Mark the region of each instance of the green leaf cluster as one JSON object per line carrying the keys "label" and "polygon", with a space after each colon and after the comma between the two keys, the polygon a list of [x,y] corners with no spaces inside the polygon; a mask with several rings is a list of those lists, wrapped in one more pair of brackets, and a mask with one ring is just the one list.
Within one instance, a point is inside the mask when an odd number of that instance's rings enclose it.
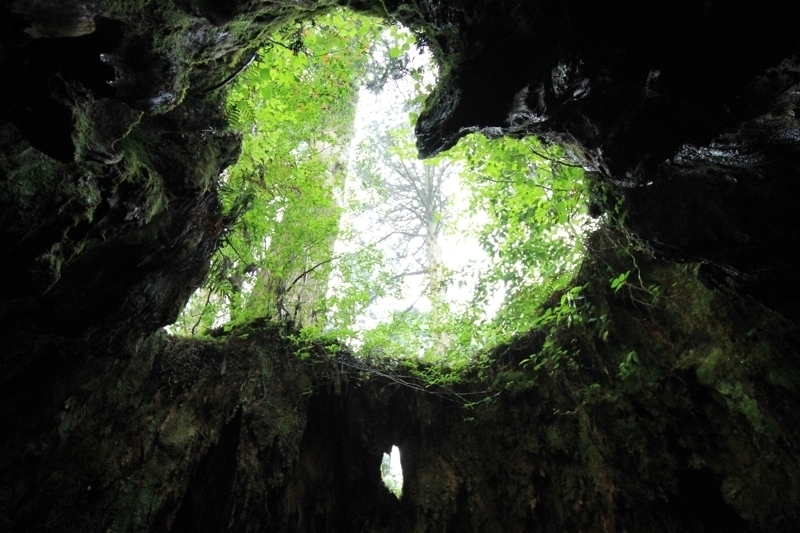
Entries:
{"label": "green leaf cluster", "polygon": [[[473,214],[483,214],[485,222],[477,229],[477,236],[489,259],[489,264],[480,277],[476,287],[474,310],[482,309],[500,292],[506,296],[493,318],[487,322],[494,341],[501,341],[515,334],[541,325],[542,317],[539,308],[552,294],[568,285],[581,263],[584,252],[583,238],[591,224],[586,212],[587,195],[582,168],[568,158],[561,147],[545,144],[536,137],[489,139],[481,135],[471,135],[460,142],[453,151],[464,160],[463,184],[470,190],[470,208]],[[482,321],[475,315],[476,322]]]}
{"label": "green leaf cluster", "polygon": [[213,259],[210,277],[194,297],[172,330],[185,334],[199,334],[223,323],[238,322],[265,315],[297,319],[300,306],[306,321],[319,313],[306,304],[324,294],[333,244],[336,238],[341,211],[335,196],[345,183],[344,155],[352,127],[358,85],[365,72],[369,47],[383,27],[379,21],[339,9],[312,20],[298,21],[273,35],[255,63],[243,72],[229,90],[226,106],[231,125],[243,131],[242,157],[221,177],[220,196],[231,225],[225,230],[219,250]]}
{"label": "green leaf cluster", "polygon": [[[569,327],[581,321],[580,286],[565,291],[583,260],[583,237],[592,225],[586,213],[587,194],[583,181],[583,170],[568,158],[560,147],[544,144],[538,139],[489,139],[481,135],[472,135],[436,160],[425,161],[430,165],[448,165],[458,169],[459,184],[469,195],[468,213],[443,213],[443,221],[451,225],[450,231],[457,231],[454,221],[468,214],[475,222],[473,232],[489,260],[472,272],[443,271],[442,277],[447,286],[475,287],[470,306],[456,305],[429,290],[430,310],[412,308],[392,313],[389,319],[358,335],[362,353],[367,356],[407,357],[413,360],[441,361],[451,369],[472,363],[488,349],[532,328],[544,329],[549,332]],[[393,158],[383,166],[414,164],[401,142],[385,150],[373,151],[367,165],[371,169],[379,168],[379,158]],[[530,361],[537,366],[556,361],[564,354],[556,353],[556,336],[548,334],[542,355]],[[363,173],[370,189],[379,190],[393,187],[382,173]],[[559,301],[543,308],[543,304],[557,291],[564,291]]]}
{"label": "green leaf cluster", "polygon": [[[583,259],[583,236],[589,229],[583,171],[562,149],[532,137],[491,139],[479,134],[468,136],[446,154],[419,167],[428,171],[436,165],[453,169],[469,198],[468,215],[479,222],[472,230],[487,258],[472,273],[448,271],[446,265],[433,268],[415,259],[419,271],[437,282],[427,296],[431,308],[397,311],[368,331],[359,331],[359,324],[374,302],[385,296],[398,298],[403,286],[395,264],[398,256],[341,225],[343,210],[352,208],[344,191],[347,172],[347,148],[351,138],[359,83],[384,83],[400,73],[410,76],[414,87],[405,111],[418,109],[427,81],[421,67],[412,67],[406,58],[414,43],[408,34],[395,29],[386,33],[378,21],[336,10],[321,18],[297,22],[272,36],[260,56],[229,89],[227,108],[231,124],[244,131],[241,160],[221,177],[219,193],[227,216],[227,224],[207,282],[199,289],[172,331],[193,335],[263,316],[296,322],[306,337],[357,339],[364,356],[440,360],[452,368],[470,364],[489,348],[532,328],[558,329],[579,321],[580,286],[564,292],[557,305],[541,306],[550,296],[566,288]],[[380,169],[412,168],[413,146],[394,141],[386,150],[374,150],[362,163],[374,171],[361,173],[377,202],[387,204],[398,225],[405,220],[396,187]],[[443,200],[424,224],[399,228],[423,239],[433,226],[452,230],[460,214],[446,211]],[[444,298],[448,286],[475,288],[470,305],[453,304]],[[552,350],[526,362],[537,366],[559,359],[552,336],[547,336]],[[348,239],[361,244],[344,252],[336,252],[336,239]],[[374,61],[383,57],[383,71]],[[378,48],[380,53],[368,55],[370,48]],[[618,277],[615,288],[626,282]],[[449,369],[445,381],[453,380]],[[405,266],[405,275],[415,274]]]}

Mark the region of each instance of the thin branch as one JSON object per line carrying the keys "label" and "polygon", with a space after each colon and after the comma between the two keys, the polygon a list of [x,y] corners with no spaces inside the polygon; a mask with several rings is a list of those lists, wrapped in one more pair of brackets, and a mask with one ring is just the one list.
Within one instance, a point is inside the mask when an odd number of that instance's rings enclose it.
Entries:
{"label": "thin branch", "polygon": [[198,326],[202,320],[204,314],[204,310],[209,306],[211,296],[213,292],[211,289],[209,289],[207,298],[205,303],[203,306],[203,311],[201,311],[199,317],[194,325],[191,330],[191,335],[195,335],[195,331]]}
{"label": "thin branch", "polygon": [[259,57],[258,53],[254,52],[251,56],[247,62],[246,62],[240,67],[230,75],[220,82],[206,89],[202,89],[199,94],[203,95],[208,94],[226,85],[232,81],[237,77]]}
{"label": "thin branch", "polygon": [[267,42],[274,45],[277,45],[291,52],[295,56],[298,52],[302,52],[305,55],[311,57],[307,49],[303,48],[296,49],[282,43],[274,40],[270,38],[267,38]]}
{"label": "thin branch", "polygon": [[584,168],[580,165],[567,163],[563,160],[554,158],[554,157],[537,152],[536,150],[529,146],[529,150],[535,155],[541,158],[550,162],[573,168]]}
{"label": "thin branch", "polygon": [[237,256],[245,265],[246,266],[247,265],[247,261],[243,259],[236,248],[232,243],[228,237],[227,235],[223,235],[225,240],[231,247]]}

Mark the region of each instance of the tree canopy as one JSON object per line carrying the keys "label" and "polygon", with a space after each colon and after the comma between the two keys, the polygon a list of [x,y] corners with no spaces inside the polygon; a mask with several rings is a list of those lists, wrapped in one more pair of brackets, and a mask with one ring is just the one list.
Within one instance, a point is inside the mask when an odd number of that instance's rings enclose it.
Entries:
{"label": "tree canopy", "polygon": [[[260,316],[289,322],[308,335],[327,335],[351,343],[366,356],[421,357],[459,362],[471,360],[480,351],[534,325],[539,305],[556,289],[565,286],[580,263],[587,222],[582,170],[558,147],[533,139],[489,139],[479,134],[470,135],[444,155],[423,162],[417,159],[409,127],[430,84],[425,67],[415,61],[412,34],[342,10],[324,16],[281,30],[231,88],[227,101],[231,124],[244,132],[242,158],[223,176],[220,192],[230,225],[213,260],[211,274],[172,329],[183,335],[196,335]],[[361,86],[388,101],[387,86],[404,83],[404,97],[392,105],[401,111],[368,121],[355,132],[356,107]]]}
{"label": "tree canopy", "polygon": [[185,334],[198,334],[223,323],[267,315],[293,319],[302,309],[309,317],[315,313],[313,298],[303,292],[321,284],[325,277],[325,263],[336,234],[340,210],[333,197],[335,191],[343,186],[344,166],[342,155],[351,128],[359,79],[364,75],[370,45],[381,29],[375,20],[339,11],[311,20],[300,21],[274,35],[267,48],[258,52],[259,59],[236,80],[229,93],[227,103],[231,125],[244,131],[242,157],[223,175],[220,196],[233,224],[225,234],[212,264],[210,277],[189,304],[173,330]]}

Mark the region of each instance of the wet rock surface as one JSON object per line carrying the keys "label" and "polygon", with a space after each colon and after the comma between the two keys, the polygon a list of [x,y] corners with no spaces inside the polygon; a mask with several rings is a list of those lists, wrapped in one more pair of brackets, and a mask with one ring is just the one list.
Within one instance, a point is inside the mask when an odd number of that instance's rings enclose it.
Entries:
{"label": "wet rock surface", "polygon": [[[800,147],[797,6],[790,2],[599,2],[584,1],[348,2],[349,6],[412,24],[442,61],[443,78],[417,125],[420,153],[431,156],[468,132],[538,136],[563,144],[592,174],[595,207],[624,228],[617,235],[597,235],[578,284],[586,284],[585,322],[561,333],[558,342],[575,356],[567,369],[519,365],[542,350],[543,332],[533,332],[492,353],[489,364],[454,389],[426,388],[407,370],[355,361],[343,350],[331,356],[323,345],[298,346],[288,330],[259,322],[215,340],[179,340],[155,331],[173,320],[206,273],[209,259],[228,222],[214,193],[219,174],[239,156],[240,136],[227,127],[219,85],[249,59],[263,36],[282,21],[326,6],[311,2],[16,2],[0,6],[0,341],[0,529],[11,531],[796,531],[800,522],[798,295],[796,210]],[[380,455],[396,443],[402,450],[405,485],[399,501],[379,482]],[[608,278],[636,269],[640,280],[619,293],[609,289]]]}

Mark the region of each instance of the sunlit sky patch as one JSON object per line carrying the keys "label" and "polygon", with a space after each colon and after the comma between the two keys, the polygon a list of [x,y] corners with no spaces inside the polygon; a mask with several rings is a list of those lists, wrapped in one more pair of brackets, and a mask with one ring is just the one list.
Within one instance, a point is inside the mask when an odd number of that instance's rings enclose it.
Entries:
{"label": "sunlit sky patch", "polygon": [[[488,258],[472,231],[482,223],[482,215],[468,213],[468,198],[460,184],[458,165],[453,165],[451,175],[445,180],[443,190],[449,200],[446,224],[440,239],[446,268],[451,272],[454,281],[448,285],[446,297],[456,313],[470,304],[479,270],[485,266]],[[367,201],[368,192],[361,186],[360,179],[353,170],[356,166],[359,145],[374,131],[385,131],[401,127],[406,127],[409,145],[415,144],[409,113],[420,112],[407,104],[415,95],[415,81],[410,75],[388,82],[377,95],[363,87],[359,91],[353,137],[348,156],[349,175],[341,202],[345,204],[353,199]],[[414,309],[423,312],[430,311],[430,299],[424,294],[425,284],[424,276],[405,277],[400,297],[389,295],[377,299],[357,320],[357,329],[365,330],[387,320],[393,312]],[[359,234],[362,241],[338,240],[335,249],[336,256],[350,252],[365,242],[377,242],[388,229],[367,213],[346,212],[339,227],[349,227]],[[422,86],[431,87],[437,75],[433,59],[426,50],[412,50],[409,68],[422,67],[424,73]],[[487,310],[487,316],[503,301],[502,290]],[[336,285],[334,274],[332,288]]]}

